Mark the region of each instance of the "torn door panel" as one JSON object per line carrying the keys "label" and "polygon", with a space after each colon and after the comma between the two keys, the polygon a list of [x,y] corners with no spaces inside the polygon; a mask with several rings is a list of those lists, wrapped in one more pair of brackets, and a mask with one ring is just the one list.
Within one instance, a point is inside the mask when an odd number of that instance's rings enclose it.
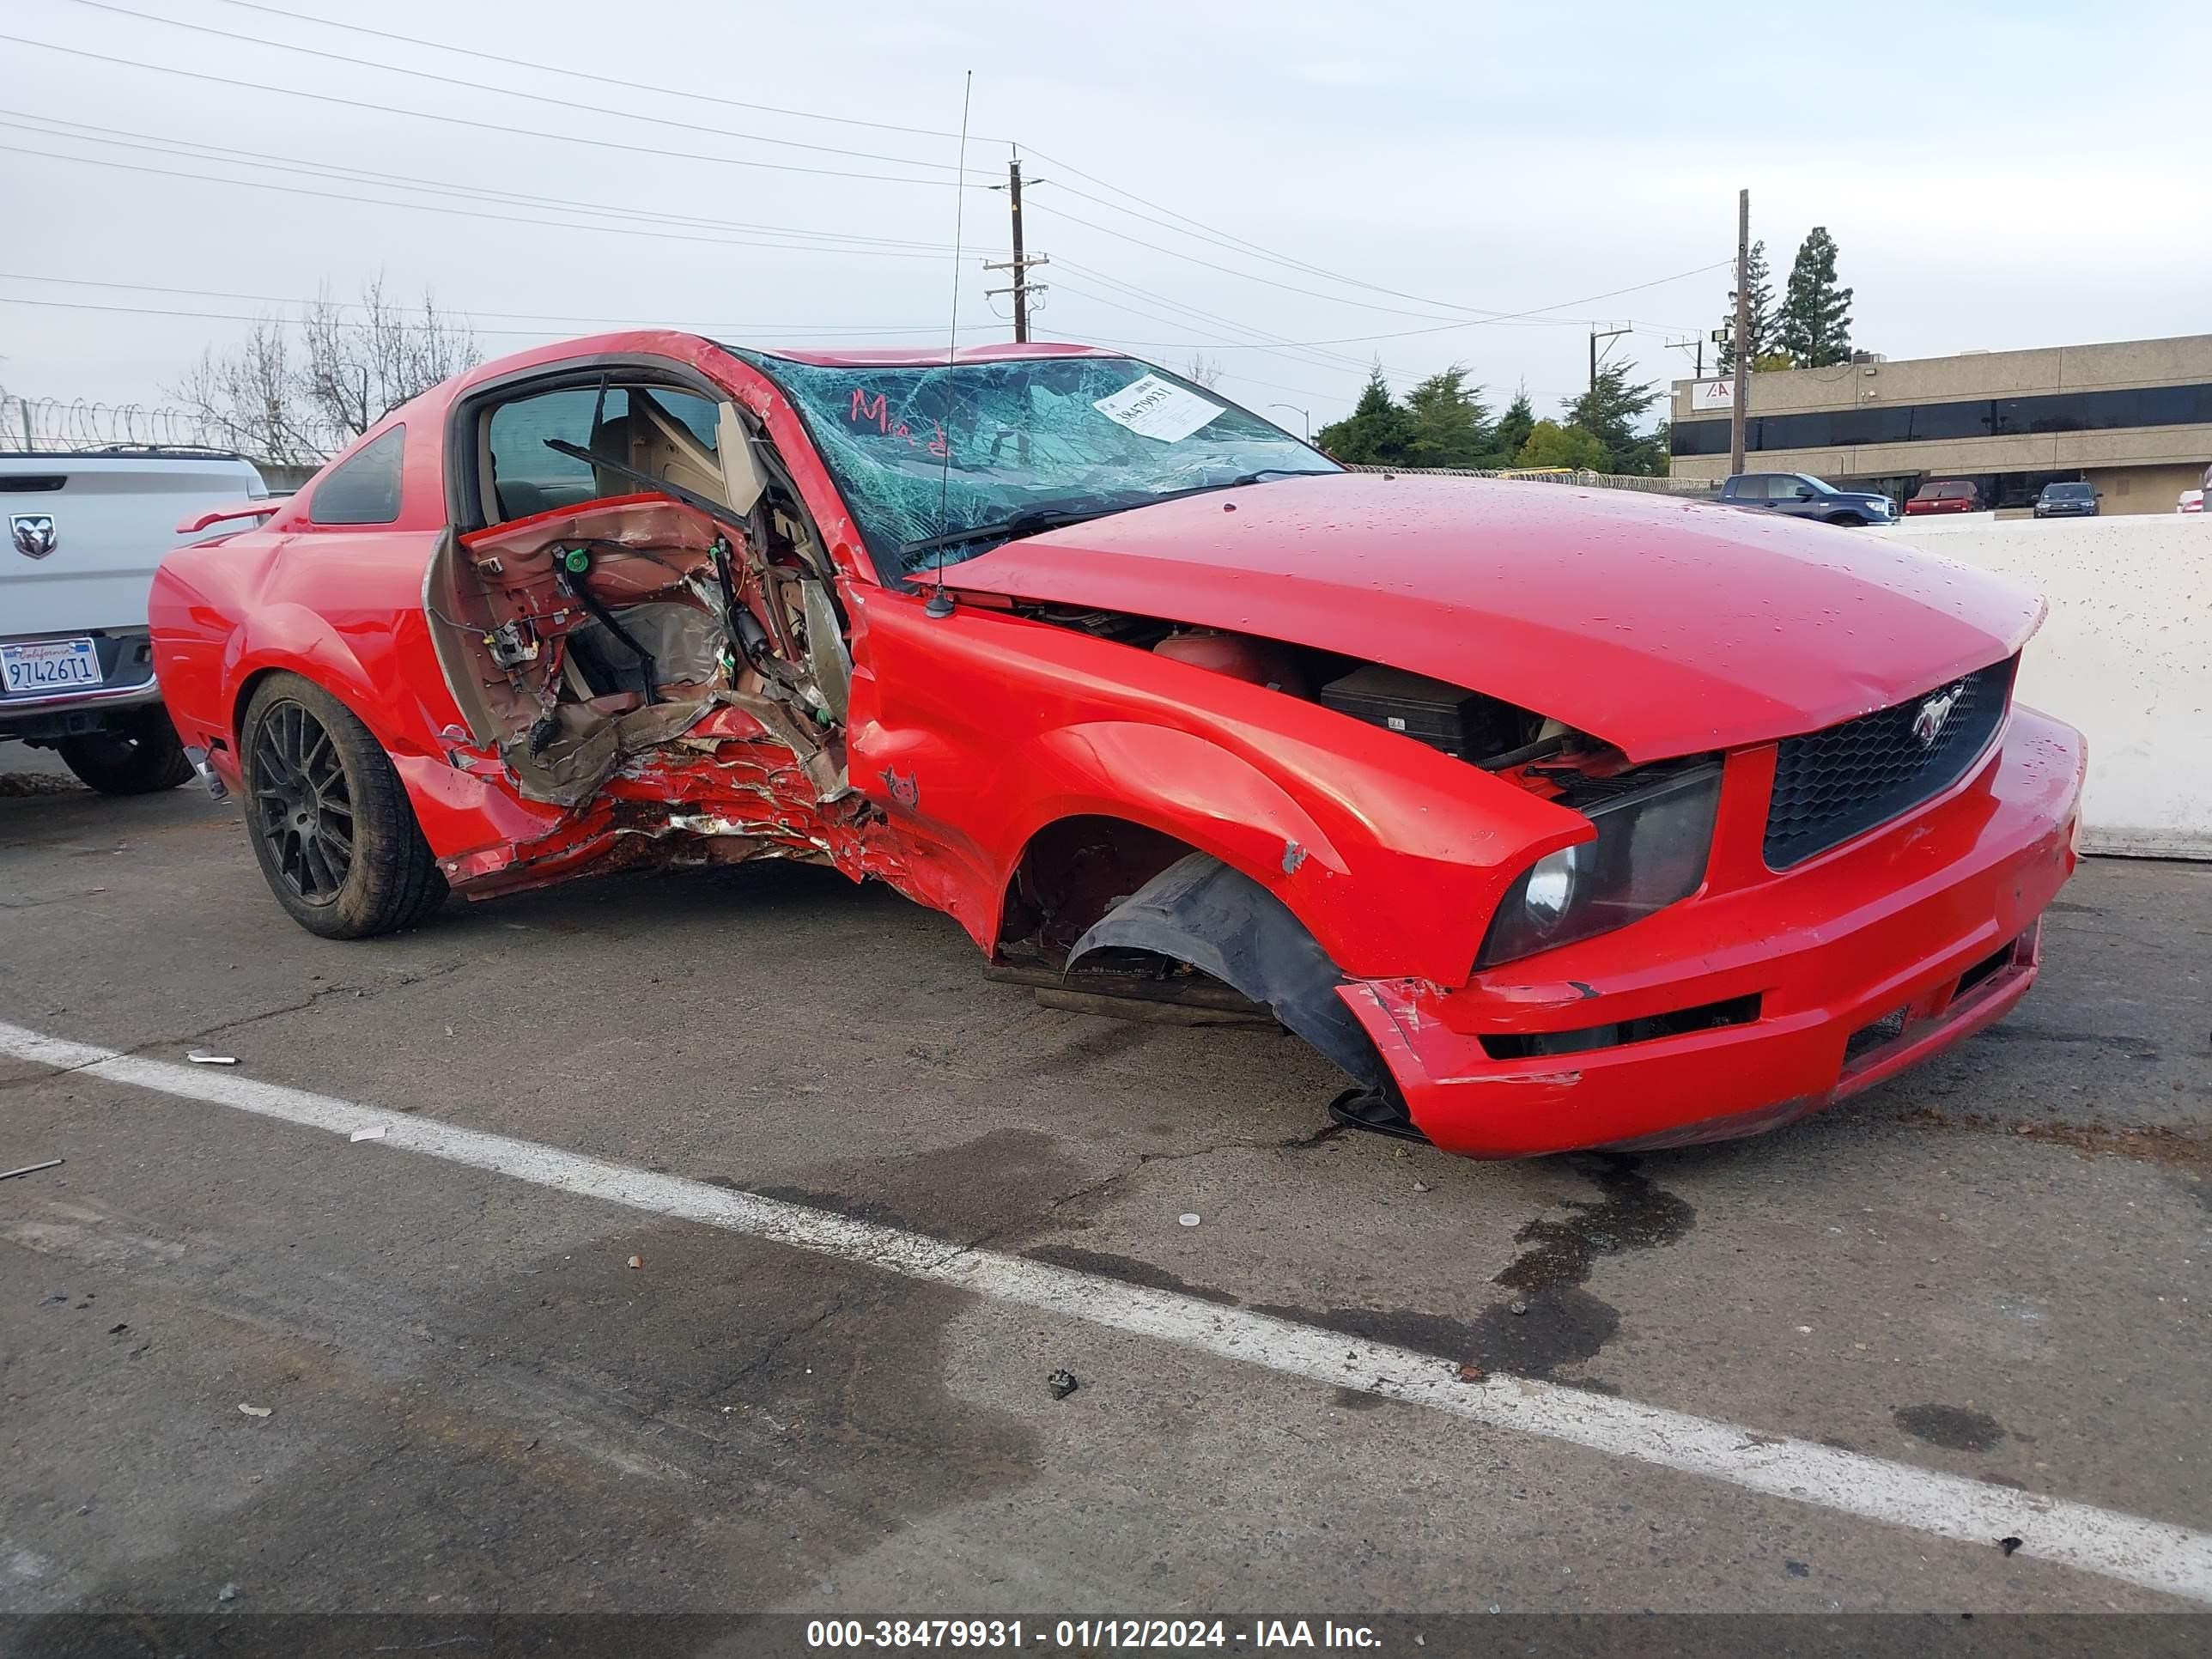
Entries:
{"label": "torn door panel", "polygon": [[424,590],[434,642],[468,732],[449,756],[455,767],[505,775],[523,799],[562,809],[551,831],[517,845],[488,848],[447,860],[448,879],[479,894],[620,867],[785,855],[856,865],[855,834],[864,810],[846,781],[842,722],[850,661],[805,526],[757,506],[741,528],[662,496],[635,496],[540,514],[447,541],[434,559]]}

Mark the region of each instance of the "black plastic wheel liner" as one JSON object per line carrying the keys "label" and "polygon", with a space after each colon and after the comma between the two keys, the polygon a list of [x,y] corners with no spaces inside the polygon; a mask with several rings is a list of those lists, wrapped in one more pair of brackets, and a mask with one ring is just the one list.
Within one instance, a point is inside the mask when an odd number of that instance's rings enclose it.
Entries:
{"label": "black plastic wheel liner", "polygon": [[1194,853],[1166,868],[1085,932],[1068,955],[1069,969],[1089,952],[1109,946],[1146,951],[1188,963],[1271,1008],[1285,1026],[1364,1085],[1379,1088],[1388,1074],[1369,1036],[1335,992],[1346,977],[1291,910],[1258,883],[1210,855]]}

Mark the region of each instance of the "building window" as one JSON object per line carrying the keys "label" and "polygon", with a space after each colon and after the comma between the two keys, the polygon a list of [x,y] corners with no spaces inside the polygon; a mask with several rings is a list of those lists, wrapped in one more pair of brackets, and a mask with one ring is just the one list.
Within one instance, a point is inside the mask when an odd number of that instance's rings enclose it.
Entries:
{"label": "building window", "polygon": [[[1960,400],[1764,416],[1747,420],[1746,447],[1748,451],[1811,449],[2012,435],[2212,423],[2212,383],[2195,385],[2056,393],[1995,399]],[[1729,420],[1705,419],[1674,422],[1670,453],[1683,456],[1727,454],[1730,447]]]}

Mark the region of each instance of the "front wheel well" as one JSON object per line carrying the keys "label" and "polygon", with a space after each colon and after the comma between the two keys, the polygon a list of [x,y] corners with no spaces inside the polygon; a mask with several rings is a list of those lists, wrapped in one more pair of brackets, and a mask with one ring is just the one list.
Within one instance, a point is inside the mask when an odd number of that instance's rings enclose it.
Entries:
{"label": "front wheel well", "polygon": [[1030,836],[1009,878],[1002,902],[997,944],[1000,951],[1026,944],[1036,953],[1059,957],[1111,908],[1178,860],[1200,849],[1148,825],[1113,816],[1085,814],[1060,818],[1042,827]]}

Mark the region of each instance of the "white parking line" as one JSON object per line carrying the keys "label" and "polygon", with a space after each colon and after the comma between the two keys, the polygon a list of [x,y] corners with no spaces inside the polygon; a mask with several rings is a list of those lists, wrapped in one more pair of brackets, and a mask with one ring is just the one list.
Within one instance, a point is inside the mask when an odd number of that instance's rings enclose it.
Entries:
{"label": "white parking line", "polygon": [[[1560,1385],[1509,1376],[1462,1382],[1455,1365],[1425,1354],[1099,1275],[943,1241],[811,1208],[210,1069],[133,1057],[0,1023],[0,1054],[352,1137],[363,1129],[382,1128],[381,1146],[448,1161],[570,1194],[700,1224],[1129,1333],[1328,1385],[1351,1388],[1484,1424],[1708,1478],[1759,1492],[1993,1549],[2001,1537],[2023,1540],[2020,1553],[2179,1596],[2212,1603],[2212,1534],[2084,1504],[2051,1498]],[[369,1146],[349,1156],[379,1156]]]}

